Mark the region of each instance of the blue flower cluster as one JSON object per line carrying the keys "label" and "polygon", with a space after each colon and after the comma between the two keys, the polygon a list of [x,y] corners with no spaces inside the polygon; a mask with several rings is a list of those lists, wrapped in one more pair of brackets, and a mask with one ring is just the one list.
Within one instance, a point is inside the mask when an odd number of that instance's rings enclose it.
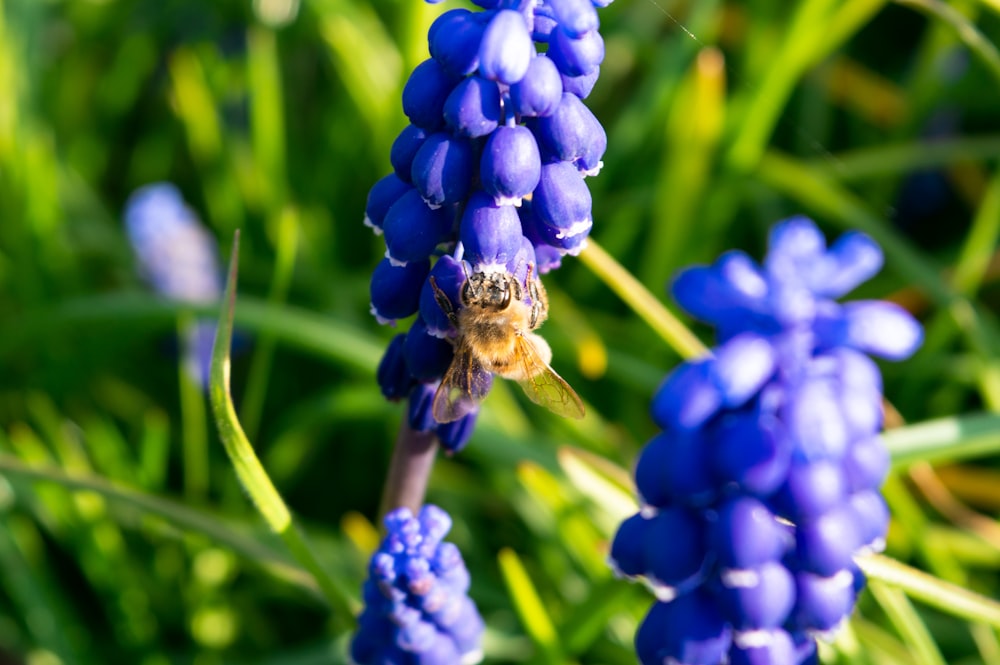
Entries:
{"label": "blue flower cluster", "polygon": [[[124,215],[126,230],[141,272],[157,292],[171,299],[191,303],[214,303],[221,297],[223,286],[217,243],[209,231],[202,226],[197,217],[186,205],[178,189],[170,183],[154,183],[136,190],[127,201]],[[204,387],[208,385],[210,361],[216,326],[213,320],[198,321],[187,333],[184,342],[184,362],[191,376]]]}
{"label": "blue flower cluster", "polygon": [[[371,286],[372,313],[383,324],[419,314],[411,329],[391,343],[378,374],[384,394],[391,399],[410,397],[411,426],[420,431],[435,426],[428,409],[433,389],[449,366],[456,331],[434,298],[430,276],[455,305],[460,306],[459,291],[468,273],[498,271],[524,275],[526,266],[540,274],[559,267],[562,256],[580,252],[592,226],[591,197],[583,177],[599,173],[607,141],[603,127],[583,102],[596,82],[605,51],[595,7],[609,3],[593,0],[476,0],[482,11],[453,8],[433,22],[428,35],[430,58],[416,67],[404,88],[402,104],[411,124],[400,133],[391,150],[392,173],[379,180],[369,192],[364,223],[386,238],[386,257],[374,270]],[[465,445],[458,433],[471,434],[472,423],[452,423],[442,439],[452,436],[451,450]],[[538,44],[548,45],[544,53],[538,53]]]}
{"label": "blue flower cluster", "polygon": [[359,619],[359,629],[351,643],[351,659],[358,665],[472,665],[482,659],[481,641],[484,625],[475,604],[467,595],[470,579],[458,548],[442,540],[451,528],[451,519],[445,511],[433,505],[425,505],[416,518],[408,508],[400,508],[387,514],[384,521],[388,533],[370,562],[369,575],[363,586],[363,596],[366,606]]}
{"label": "blue flower cluster", "polygon": [[711,265],[683,271],[672,285],[675,299],[694,316],[717,327],[719,345],[710,357],[687,362],[670,374],[653,399],[652,415],[663,431],[643,448],[634,473],[643,508],[621,525],[612,545],[611,562],[622,575],[644,577],[658,598],[636,634],[636,650],[645,665],[668,662],[686,665],[795,664],[815,660],[815,637],[831,632],[851,611],[864,579],[853,559],[856,554],[881,549],[890,515],[878,489],[889,467],[889,457],[878,436],[882,424],[880,372],[865,353],[897,361],[911,355],[923,340],[920,325],[897,305],[879,301],[834,302],[878,271],[882,264],[881,249],[865,234],[847,233],[828,249],[821,233],[809,219],[793,218],[773,227],[763,267],[738,250],[726,253]]}

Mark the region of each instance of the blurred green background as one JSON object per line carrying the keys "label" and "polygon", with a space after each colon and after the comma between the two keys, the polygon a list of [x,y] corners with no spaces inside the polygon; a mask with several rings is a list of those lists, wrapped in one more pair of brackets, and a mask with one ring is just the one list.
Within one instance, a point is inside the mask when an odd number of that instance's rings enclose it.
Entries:
{"label": "blurred green background", "polygon": [[[402,408],[383,401],[372,376],[383,347],[396,331],[379,327],[368,313],[368,279],[385,246],[361,224],[367,189],[389,170],[388,147],[405,122],[398,98],[409,71],[427,56],[426,28],[452,1],[435,6],[416,0],[0,0],[0,663],[295,664],[343,662],[346,636],[334,625],[311,580],[266,530],[233,476],[200,392],[179,368],[175,331],[216,307],[193,309],[154,297],[139,276],[121,224],[124,201],[135,188],[154,181],[174,182],[229,254],[234,229],[243,232],[232,393],[257,452],[335,580],[357,601],[368,555],[377,543],[377,500]],[[587,102],[610,134],[603,172],[588,181],[594,197],[594,239],[662,300],[673,271],[737,246],[760,257],[769,225],[792,214],[807,213],[832,237],[851,227],[871,233],[886,249],[888,267],[856,297],[893,297],[927,323],[928,343],[912,361],[886,368],[885,394],[910,426],[891,435],[898,466],[886,489],[895,516],[887,553],[950,582],[995,597],[1000,579],[1000,475],[993,457],[1000,441],[1000,352],[997,235],[1000,230],[1000,3],[995,0],[621,0],[600,12],[607,53],[599,83]],[[473,573],[472,594],[487,620],[486,657],[489,662],[634,663],[631,637],[651,598],[643,588],[613,579],[603,562],[618,520],[635,510],[628,471],[641,445],[655,430],[647,414],[648,397],[680,357],[613,292],[624,284],[596,276],[586,256],[547,276],[554,366],[586,400],[590,416],[580,423],[558,420],[501,384],[493,390],[468,450],[437,462],[428,497],[455,516],[452,534]],[[824,660],[845,663],[999,663],[996,629],[911,603],[891,587],[875,585]]]}

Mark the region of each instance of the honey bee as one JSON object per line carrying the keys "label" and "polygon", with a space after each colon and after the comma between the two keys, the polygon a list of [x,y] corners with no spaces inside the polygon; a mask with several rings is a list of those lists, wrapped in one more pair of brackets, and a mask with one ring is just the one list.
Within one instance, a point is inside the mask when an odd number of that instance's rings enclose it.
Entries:
{"label": "honey bee", "polygon": [[[430,278],[436,301],[458,332],[453,360],[434,396],[432,415],[440,423],[455,421],[470,411],[485,397],[492,383],[492,373],[517,382],[531,401],[565,417],[582,418],[585,412],[580,396],[550,367],[552,352],[547,342],[534,332],[548,316],[548,301],[542,282],[533,276],[529,265],[524,287],[510,272],[473,273],[467,278],[460,292],[461,308],[456,310],[449,298],[436,284],[434,277]],[[531,304],[525,302],[526,294]]]}

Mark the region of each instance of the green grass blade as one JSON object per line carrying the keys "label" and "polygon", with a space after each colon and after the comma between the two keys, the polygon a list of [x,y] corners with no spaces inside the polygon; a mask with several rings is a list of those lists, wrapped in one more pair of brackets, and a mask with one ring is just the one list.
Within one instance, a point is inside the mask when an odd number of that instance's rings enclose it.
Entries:
{"label": "green grass blade", "polygon": [[873,579],[869,584],[869,590],[887,615],[895,628],[914,653],[916,665],[946,665],[943,658],[928,630],[913,606],[903,592]]}
{"label": "green grass blade", "polygon": [[211,404],[221,439],[239,480],[270,529],[281,537],[293,555],[313,576],[334,613],[333,621],[343,628],[351,628],[354,622],[348,598],[321,566],[317,558],[292,518],[291,513],[258,459],[239,422],[229,393],[230,373],[230,360],[229,353],[233,327],[238,263],[239,235],[238,230],[234,237],[230,267],[212,356],[210,390]]}
{"label": "green grass blade", "polygon": [[975,24],[953,7],[938,0],[894,0],[895,3],[915,9],[931,18],[939,21],[951,28],[963,43],[979,58],[1000,84],[1000,53],[992,42],[977,28]]}
{"label": "green grass blade", "polygon": [[558,632],[520,558],[512,549],[504,548],[498,553],[498,563],[511,600],[524,628],[539,650],[544,662],[554,665],[565,663]]}
{"label": "green grass blade", "polygon": [[1000,450],[1000,414],[979,414],[969,416],[942,418],[891,430],[883,434],[883,440],[890,452],[894,467],[905,467],[917,461],[938,462],[952,462],[970,458],[995,454]]}

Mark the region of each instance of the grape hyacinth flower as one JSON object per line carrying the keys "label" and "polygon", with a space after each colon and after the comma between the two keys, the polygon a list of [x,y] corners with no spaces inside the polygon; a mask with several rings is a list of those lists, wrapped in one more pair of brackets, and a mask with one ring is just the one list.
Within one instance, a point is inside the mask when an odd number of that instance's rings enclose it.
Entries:
{"label": "grape hyacinth flower", "polygon": [[[127,201],[124,215],[126,230],[141,272],[157,292],[170,299],[195,304],[215,302],[222,296],[223,284],[216,240],[186,205],[178,189],[170,183],[154,183],[136,190]],[[184,343],[184,365],[194,380],[207,390],[211,356],[216,327],[212,319],[200,320],[186,332]]]}
{"label": "grape hyacinth flower", "polygon": [[607,140],[603,127],[583,102],[594,86],[604,54],[596,8],[608,5],[606,0],[477,0],[480,11],[457,8],[445,12],[429,27],[429,58],[414,69],[403,90],[402,107],[411,124],[402,130],[391,148],[392,172],[370,188],[364,222],[386,240],[386,258],[376,267],[371,284],[371,311],[380,323],[391,324],[417,314],[410,331],[398,337],[386,352],[378,376],[387,399],[410,399],[409,424],[417,432],[434,431],[451,453],[461,449],[473,430],[474,410],[459,424],[438,425],[429,414],[429,397],[449,366],[452,344],[458,334],[434,299],[431,277],[457,308],[462,285],[469,274],[504,270],[526,279],[529,269],[536,276],[559,267],[563,257],[581,252],[592,227],[591,196],[583,178],[598,175]]}
{"label": "grape hyacinth flower", "polygon": [[652,415],[662,431],[643,448],[634,473],[643,508],[620,525],[611,549],[611,563],[621,575],[644,578],[658,598],[634,638],[639,658],[646,665],[791,664],[815,661],[815,638],[830,634],[850,613],[865,578],[854,562],[856,554],[881,550],[890,515],[878,490],[889,468],[889,456],[878,436],[882,423],[880,372],[866,353],[897,361],[912,355],[923,339],[920,325],[901,307],[882,301],[834,302],[878,271],[882,264],[882,251],[869,237],[853,231],[829,247],[812,221],[799,217],[777,224],[770,233],[768,255],[762,266],[740,251],[727,252],[713,264],[682,271],[673,284],[674,299],[692,315],[716,327],[719,345],[710,357],[687,361],[669,375],[652,400]]}
{"label": "grape hyacinth flower", "polygon": [[359,628],[351,643],[351,659],[358,665],[473,665],[482,659],[481,642],[484,625],[475,604],[467,595],[470,579],[458,547],[442,540],[451,528],[451,519],[445,511],[433,505],[424,505],[416,518],[408,508],[399,508],[386,515],[384,522],[388,533],[369,562],[369,577],[362,586],[365,608],[359,618]]}

